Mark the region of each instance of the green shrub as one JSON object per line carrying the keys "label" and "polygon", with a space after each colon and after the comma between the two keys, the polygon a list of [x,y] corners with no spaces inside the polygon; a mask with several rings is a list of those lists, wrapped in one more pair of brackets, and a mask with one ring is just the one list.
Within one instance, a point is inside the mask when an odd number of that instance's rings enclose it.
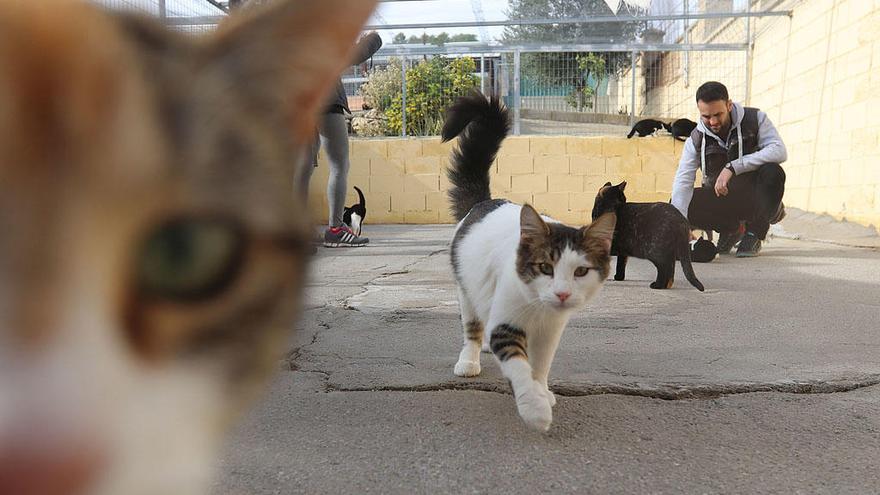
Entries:
{"label": "green shrub", "polygon": [[[475,61],[468,56],[449,60],[436,56],[420,62],[406,71],[406,127],[407,135],[419,136],[438,135],[442,127],[444,110],[456,97],[464,94],[478,85]],[[382,111],[387,118],[388,132],[392,135],[400,135],[403,127],[403,101],[401,89],[400,59],[392,59],[388,69],[376,69],[370,73],[368,82],[362,86],[361,91],[365,97],[367,104]]]}

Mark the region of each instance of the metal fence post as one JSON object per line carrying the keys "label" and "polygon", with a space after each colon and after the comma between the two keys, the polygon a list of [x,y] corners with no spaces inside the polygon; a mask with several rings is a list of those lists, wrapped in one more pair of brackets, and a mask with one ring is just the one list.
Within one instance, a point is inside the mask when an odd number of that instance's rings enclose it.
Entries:
{"label": "metal fence post", "polygon": [[635,122],[636,98],[636,85],[637,81],[636,70],[636,51],[631,51],[631,73],[632,77],[631,88],[631,99],[630,120],[629,125],[633,126]]}
{"label": "metal fence post", "polygon": [[407,85],[406,82],[406,56],[402,54],[401,59],[401,73],[402,89],[401,87],[402,95],[402,122],[401,137],[407,137],[406,106]]}
{"label": "metal fence post", "polygon": [[486,77],[485,70],[485,55],[481,53],[480,60],[480,67],[481,79],[480,83],[481,87],[481,93],[485,95],[486,91],[485,90],[485,81]]}
{"label": "metal fence post", "polygon": [[[750,78],[752,51],[751,28],[751,18],[747,16],[745,19],[746,25],[746,29],[745,36],[746,40],[745,63],[745,85],[744,90],[745,96],[743,100],[744,104],[750,104]],[[747,15],[751,13],[751,0],[746,0]]]}
{"label": "metal fence post", "polygon": [[514,135],[520,135],[521,130],[520,113],[521,104],[520,95],[520,76],[521,66],[520,57],[521,53],[517,49],[514,53],[514,65],[513,98],[514,120],[513,131]]}

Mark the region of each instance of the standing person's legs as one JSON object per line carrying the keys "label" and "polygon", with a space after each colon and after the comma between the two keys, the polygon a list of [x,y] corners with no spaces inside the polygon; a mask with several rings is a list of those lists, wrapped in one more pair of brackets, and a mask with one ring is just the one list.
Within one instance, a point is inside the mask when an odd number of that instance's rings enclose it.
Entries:
{"label": "standing person's legs", "polygon": [[294,192],[301,197],[304,205],[308,205],[309,187],[310,181],[314,171],[317,166],[318,154],[320,147],[320,140],[317,133],[311,145],[307,149],[304,155],[297,163],[297,171],[294,181]]}
{"label": "standing person's legs", "polygon": [[343,224],[344,203],[347,190],[347,178],[350,166],[349,159],[349,150],[347,126],[344,115],[335,113],[329,113],[324,115],[320,128],[321,140],[328,157],[330,169],[327,191],[329,207],[329,217],[328,222],[330,227],[337,227]]}

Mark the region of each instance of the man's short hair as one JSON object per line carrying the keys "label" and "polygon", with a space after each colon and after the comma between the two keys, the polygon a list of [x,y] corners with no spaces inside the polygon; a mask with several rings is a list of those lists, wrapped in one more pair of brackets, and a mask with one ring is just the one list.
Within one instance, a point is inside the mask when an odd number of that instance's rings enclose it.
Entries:
{"label": "man's short hair", "polygon": [[729,100],[729,96],[727,88],[719,82],[714,81],[710,81],[701,85],[696,92],[696,102],[702,101],[706,103],[721,100],[725,101]]}

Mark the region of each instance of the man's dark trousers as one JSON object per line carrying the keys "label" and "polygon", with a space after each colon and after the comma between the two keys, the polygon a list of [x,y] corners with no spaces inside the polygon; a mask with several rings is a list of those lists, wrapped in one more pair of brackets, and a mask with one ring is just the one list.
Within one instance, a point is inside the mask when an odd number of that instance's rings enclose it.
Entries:
{"label": "man's dark trousers", "polygon": [[728,184],[728,195],[717,197],[714,190],[715,177],[708,182],[709,186],[695,188],[688,211],[688,219],[692,227],[704,230],[712,230],[723,233],[737,230],[741,221],[746,221],[746,230],[753,233],[760,239],[764,239],[769,229],[770,221],[776,214],[780,206],[784,191],[785,174],[781,166],[775,163],[762,164],[757,170],[732,177]]}

